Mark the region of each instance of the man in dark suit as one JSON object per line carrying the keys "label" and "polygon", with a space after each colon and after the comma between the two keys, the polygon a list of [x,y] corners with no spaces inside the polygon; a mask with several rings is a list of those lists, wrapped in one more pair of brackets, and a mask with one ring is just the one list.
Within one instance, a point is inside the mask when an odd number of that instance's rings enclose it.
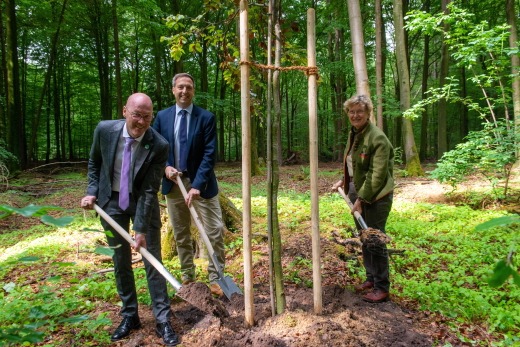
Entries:
{"label": "man in dark suit", "polygon": [[[199,214],[209,239],[214,249],[217,260],[224,267],[225,259],[222,214],[218,196],[218,185],[214,170],[216,158],[216,123],[215,116],[210,112],[193,104],[193,99],[195,92],[195,85],[193,77],[185,72],[173,76],[172,89],[177,104],[159,112],[152,127],[170,142],[170,149],[162,183],[162,192],[166,197],[169,216],[174,230],[174,235],[181,267],[183,284],[195,281],[194,249],[190,231],[191,219],[189,207],[193,203]],[[220,296],[224,293],[216,281],[219,277],[215,265],[210,261],[208,267],[211,293]],[[185,199],[176,183],[176,178],[179,172],[188,193]]]}
{"label": "man in dark suit", "polygon": [[[135,250],[144,247],[161,262],[160,230],[161,226],[159,205],[157,196],[165,163],[168,157],[168,142],[150,127],[153,114],[152,100],[144,93],[135,93],[129,97],[123,109],[124,120],[113,120],[101,121],[95,129],[88,165],[88,181],[87,194],[81,201],[81,206],[86,209],[92,209],[95,202],[124,229],[128,230],[132,220],[135,237]],[[141,324],[138,315],[138,302],[132,266],[132,247],[105,220],[101,219],[101,224],[106,231],[110,230],[112,235],[107,236],[108,244],[115,249],[113,257],[117,289],[122,302],[121,316],[124,318],[111,337],[111,341],[118,341],[129,335],[132,330],[140,328]],[[143,259],[156,322],[156,331],[163,339],[166,345],[173,346],[178,344],[179,340],[170,323],[171,313],[165,278],[145,259]]]}

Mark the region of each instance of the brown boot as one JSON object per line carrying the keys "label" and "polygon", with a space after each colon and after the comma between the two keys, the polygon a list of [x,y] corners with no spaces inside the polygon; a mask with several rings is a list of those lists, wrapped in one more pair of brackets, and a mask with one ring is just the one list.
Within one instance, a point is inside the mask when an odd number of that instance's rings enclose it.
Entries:
{"label": "brown boot", "polygon": [[368,293],[363,296],[363,300],[372,303],[380,303],[386,301],[389,297],[389,293],[384,291],[380,289],[374,289],[374,290]]}
{"label": "brown boot", "polygon": [[369,290],[373,288],[374,287],[374,283],[370,281],[366,281],[361,284],[354,287],[356,293],[361,293]]}

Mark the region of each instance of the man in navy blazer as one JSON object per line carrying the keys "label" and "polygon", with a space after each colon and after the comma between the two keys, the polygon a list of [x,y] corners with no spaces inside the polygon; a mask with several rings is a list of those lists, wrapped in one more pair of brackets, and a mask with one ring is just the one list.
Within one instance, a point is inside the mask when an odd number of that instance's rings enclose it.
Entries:
{"label": "man in navy blazer", "polygon": [[[161,222],[158,198],[157,196],[165,163],[168,157],[168,142],[149,126],[154,113],[151,99],[144,93],[136,93],[131,95],[123,109],[124,120],[113,120],[101,121],[95,129],[88,165],[88,179],[87,194],[81,201],[81,207],[91,210],[96,203],[124,229],[128,231],[131,219],[135,237],[135,250],[144,247],[161,262],[161,249],[160,234]],[[119,326],[111,336],[111,341],[118,341],[129,335],[131,331],[141,327],[138,312],[138,302],[132,264],[132,254],[130,244],[104,220],[100,219],[104,230],[110,230],[112,235],[107,236],[108,244],[114,248],[113,259],[117,290],[122,302],[121,314],[123,319]],[[166,280],[147,260],[143,258],[151,298],[153,312],[156,319],[156,331],[168,346],[176,346],[179,340],[170,323],[171,315],[170,302],[167,291]],[[125,174],[124,156],[125,146],[129,149],[129,175]],[[128,199],[122,204],[119,197],[125,195]]]}
{"label": "man in navy blazer", "polygon": [[[189,207],[193,203],[199,214],[209,239],[214,249],[216,257],[220,265],[224,266],[225,260],[222,214],[218,196],[218,185],[214,170],[216,159],[216,120],[214,115],[210,112],[193,104],[193,99],[195,92],[195,85],[193,77],[186,73],[181,73],[174,76],[172,82],[172,90],[177,104],[157,113],[153,128],[169,141],[170,149],[162,182],[162,192],[166,197],[169,217],[172,224],[181,268],[183,284],[195,281],[194,248],[190,231],[191,219]],[[219,277],[215,265],[210,261],[208,267],[211,292],[216,295],[222,295],[222,290],[216,282]],[[184,198],[176,182],[176,178],[179,173],[188,193]],[[187,124],[185,130],[180,130],[183,126],[183,116]],[[182,160],[183,154],[186,161]]]}

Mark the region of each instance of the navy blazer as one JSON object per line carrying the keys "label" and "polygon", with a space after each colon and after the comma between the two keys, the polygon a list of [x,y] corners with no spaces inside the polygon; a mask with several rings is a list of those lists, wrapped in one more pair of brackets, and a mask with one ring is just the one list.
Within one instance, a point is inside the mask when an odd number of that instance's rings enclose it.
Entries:
{"label": "navy blazer", "polygon": [[[212,198],[218,194],[218,186],[214,169],[216,158],[217,145],[216,120],[214,114],[194,104],[189,124],[188,137],[188,145],[187,170],[191,182],[191,186],[199,190],[202,197],[206,199]],[[167,164],[169,166],[175,167],[175,154],[174,150],[175,144],[174,124],[177,113],[175,105],[164,110],[159,111],[153,124],[153,128],[159,132],[170,143],[170,149]],[[163,175],[162,186],[162,193],[166,195],[170,192],[174,183]]]}
{"label": "navy blazer", "polygon": [[[164,165],[168,157],[168,144],[166,140],[150,127],[145,133],[133,156],[132,165],[132,198],[135,203],[136,207],[133,229],[140,233],[146,233],[152,214],[153,207],[158,208],[158,194],[161,178],[164,172]],[[108,203],[112,194],[112,183],[114,163],[119,140],[125,123],[125,119],[101,121],[95,129],[88,165],[88,178],[87,195],[96,196],[98,205],[102,208]]]}

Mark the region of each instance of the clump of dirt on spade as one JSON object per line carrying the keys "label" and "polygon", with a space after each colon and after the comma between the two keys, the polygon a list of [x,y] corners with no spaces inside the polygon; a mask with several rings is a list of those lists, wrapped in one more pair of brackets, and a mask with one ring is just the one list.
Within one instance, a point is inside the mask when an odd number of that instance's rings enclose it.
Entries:
{"label": "clump of dirt on spade", "polygon": [[215,316],[219,318],[222,318],[230,316],[228,312],[221,302],[213,298],[210,290],[204,283],[198,282],[194,282],[182,286],[179,290],[177,294],[178,296],[199,309],[204,312]]}
{"label": "clump of dirt on spade", "polygon": [[380,230],[372,228],[369,228],[361,230],[360,237],[361,242],[366,246],[370,248],[375,248],[382,247],[390,242],[391,238]]}

